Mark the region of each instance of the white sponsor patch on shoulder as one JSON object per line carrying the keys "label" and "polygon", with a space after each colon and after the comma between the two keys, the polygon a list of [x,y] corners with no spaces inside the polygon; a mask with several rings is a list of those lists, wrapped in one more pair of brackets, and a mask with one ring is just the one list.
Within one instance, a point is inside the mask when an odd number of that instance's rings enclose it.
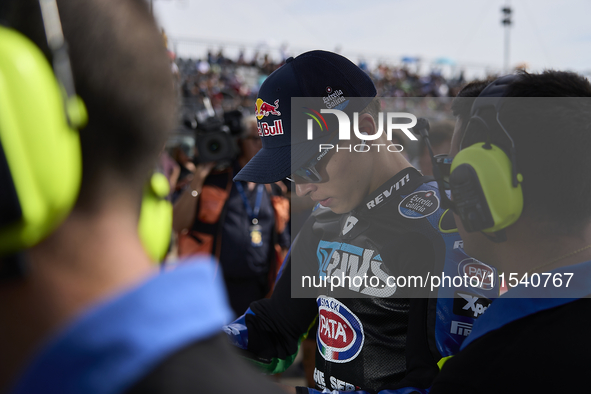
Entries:
{"label": "white sponsor patch on shoulder", "polygon": [[417,219],[426,217],[436,212],[440,204],[439,199],[434,191],[417,191],[405,197],[400,203],[398,209],[400,214],[405,217],[411,219]]}

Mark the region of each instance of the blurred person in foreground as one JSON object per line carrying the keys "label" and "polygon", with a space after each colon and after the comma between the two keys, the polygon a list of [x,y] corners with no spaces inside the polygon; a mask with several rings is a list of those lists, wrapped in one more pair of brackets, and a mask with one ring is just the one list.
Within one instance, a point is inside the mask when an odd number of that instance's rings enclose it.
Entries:
{"label": "blurred person in foreground", "polygon": [[[263,147],[235,178],[240,181],[273,182],[289,176],[294,182],[297,196],[309,198],[319,204],[296,238],[271,298],[253,303],[244,315],[224,328],[232,341],[268,373],[281,372],[292,362],[302,338],[314,334],[317,341],[314,377],[317,390],[396,393],[425,392],[439,371],[438,363],[455,353],[466,334],[463,328],[470,327],[475,315],[461,311],[457,315],[453,309],[453,292],[447,298],[430,297],[414,286],[386,286],[381,280],[376,284],[345,285],[336,289],[318,286],[304,291],[301,280],[306,276],[318,279],[349,274],[352,278],[420,275],[446,270],[457,275],[460,261],[472,261],[461,249],[458,234],[440,232],[438,225],[442,213],[435,183],[423,176],[396,149],[366,150],[372,143],[393,146],[386,134],[380,135],[377,125],[380,106],[375,87],[366,73],[341,55],[323,51],[312,51],[287,60],[285,64],[267,78],[261,87],[257,103]],[[319,111],[336,107],[348,115],[357,114],[358,130],[349,141],[338,141],[338,130],[332,122],[308,139],[304,120],[301,127],[293,119],[307,112],[320,116]],[[311,98],[312,105],[304,105],[301,112],[292,109],[296,97]],[[364,147],[364,153],[347,149],[348,142]],[[314,389],[297,387],[299,393],[319,392]],[[318,332],[307,332],[317,319]],[[325,120],[332,121],[326,113]]]}
{"label": "blurred person in foreground", "polygon": [[[89,123],[78,133],[67,126],[59,91],[51,68],[38,48],[49,54],[46,27],[52,43],[62,34],[54,2],[43,2],[49,9],[42,18],[38,1],[21,0],[3,3],[1,19],[9,28],[1,27],[1,73],[8,72],[12,60],[19,65],[18,72],[26,73],[35,62],[39,74],[46,76],[54,96],[43,97],[44,102],[53,98],[56,121],[73,142],[69,147],[76,148],[84,166],[70,166],[81,180],[80,188],[72,187],[71,210],[61,223],[56,219],[47,236],[19,250],[7,245],[4,239],[14,234],[2,227],[2,248],[10,253],[0,255],[0,391],[25,394],[38,393],[80,394],[117,393],[273,392],[275,388],[252,372],[235,356],[218,328],[231,314],[220,282],[213,281],[213,264],[207,259],[195,260],[174,271],[155,276],[155,266],[146,252],[138,234],[138,222],[142,192],[175,117],[173,93],[168,61],[158,30],[145,2],[140,0],[58,1],[57,8],[69,50],[75,86],[87,109]],[[20,170],[9,165],[16,159],[28,159],[6,149],[9,167],[2,167],[2,225],[13,212],[6,211],[7,180],[13,180],[21,205],[30,197],[19,194],[23,184]],[[50,131],[47,124],[38,128],[10,130],[2,138],[5,149],[12,141],[5,138],[25,131],[38,135],[37,141]],[[17,60],[3,55],[9,50],[26,48],[27,52]],[[22,98],[13,92],[9,102],[0,101],[3,111]],[[55,63],[63,67],[63,52],[54,51]],[[59,160],[43,161],[42,175]],[[58,141],[51,141],[42,147],[49,153]],[[3,45],[9,41],[22,43],[9,48]],[[55,67],[61,77],[71,74]],[[51,190],[39,190],[40,195],[48,196]],[[17,123],[1,123],[9,128]],[[75,113],[69,105],[67,115]]]}
{"label": "blurred person in foreground", "polygon": [[481,90],[477,98],[460,105],[456,98],[453,108],[464,126],[456,128],[450,154],[453,158],[449,180],[452,198],[451,206],[467,252],[484,262],[495,266],[502,274],[498,279],[507,283],[508,291],[493,302],[476,322],[461,351],[447,362],[433,384],[431,393],[524,393],[585,392],[589,388],[588,369],[584,361],[591,350],[588,328],[591,324],[591,304],[587,298],[591,293],[591,181],[585,176],[591,164],[588,152],[591,145],[591,85],[587,79],[571,72],[547,71],[540,74],[522,73],[501,77],[485,87],[473,85],[473,93]]}
{"label": "blurred person in foreground", "polygon": [[271,290],[279,267],[289,246],[290,241],[287,223],[289,219],[289,201],[284,197],[285,191],[277,184],[256,184],[252,182],[232,182],[233,178],[255,155],[261,149],[261,139],[257,127],[256,119],[254,115],[244,119],[241,133],[238,139],[239,155],[228,167],[218,171],[213,170],[215,163],[201,163],[197,165],[192,177],[175,201],[173,228],[179,235],[179,258],[199,254],[214,255],[219,262],[228,293],[230,305],[237,315],[243,313],[251,302],[264,298]]}

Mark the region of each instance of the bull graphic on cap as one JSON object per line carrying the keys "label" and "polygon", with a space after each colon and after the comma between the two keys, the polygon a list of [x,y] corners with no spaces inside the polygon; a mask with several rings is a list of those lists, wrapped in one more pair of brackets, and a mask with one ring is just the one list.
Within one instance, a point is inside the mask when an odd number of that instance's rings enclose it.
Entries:
{"label": "bull graphic on cap", "polygon": [[279,99],[276,100],[273,105],[263,101],[261,98],[258,98],[256,102],[256,108],[255,115],[259,120],[266,116],[270,114],[273,115],[279,116],[282,114],[277,110],[279,105]]}

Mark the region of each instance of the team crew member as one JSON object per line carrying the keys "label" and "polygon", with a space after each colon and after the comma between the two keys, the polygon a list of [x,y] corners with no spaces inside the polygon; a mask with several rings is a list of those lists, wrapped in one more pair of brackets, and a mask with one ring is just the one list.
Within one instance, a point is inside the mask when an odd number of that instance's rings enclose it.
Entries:
{"label": "team crew member", "polygon": [[465,129],[457,129],[453,141],[450,183],[456,219],[467,252],[479,259],[498,268],[508,286],[508,291],[492,303],[482,318],[478,319],[459,353],[446,363],[433,385],[431,393],[517,393],[584,392],[589,390],[588,368],[584,362],[591,350],[588,328],[591,323],[591,304],[587,298],[591,293],[591,206],[589,202],[591,183],[587,174],[591,164],[589,150],[591,143],[591,83],[575,73],[547,71],[541,74],[522,73],[499,78],[486,87],[474,101]]}
{"label": "team crew member", "polygon": [[[164,177],[150,176],[158,154],[175,120],[175,97],[169,63],[159,30],[144,0],[73,0],[47,1],[21,0],[1,3],[0,21],[0,164],[0,393],[106,394],[113,393],[278,392],[277,388],[250,370],[234,353],[219,327],[231,316],[221,281],[213,281],[213,265],[208,259],[193,261],[175,271],[158,276],[147,249],[162,257],[167,248],[151,249],[170,240],[171,208],[164,199],[169,184]],[[42,51],[52,56],[54,70]],[[141,236],[137,231],[141,207]],[[86,109],[76,97],[77,91]]]}
{"label": "team crew member", "polygon": [[[377,132],[376,121],[379,108],[374,85],[365,73],[342,56],[330,52],[312,51],[287,60],[286,64],[267,78],[260,90],[256,109],[263,108],[259,122],[264,147],[234,179],[266,183],[289,177],[293,178],[298,196],[307,196],[321,205],[303,227],[293,246],[272,298],[253,303],[245,315],[226,328],[233,342],[244,350],[269,372],[280,372],[293,360],[300,340],[307,332],[311,324],[318,319],[317,344],[315,379],[317,389],[374,392],[412,387],[420,391],[428,388],[439,369],[437,363],[457,350],[478,313],[465,309],[454,315],[452,292],[441,298],[418,298],[413,288],[350,286],[333,291],[327,288],[309,298],[292,298],[291,294],[299,286],[303,275],[321,277],[347,275],[417,275],[444,270],[457,273],[460,261],[478,264],[464,254],[457,234],[440,232],[439,225],[442,211],[436,185],[413,168],[396,149],[359,153],[341,149],[324,149],[319,153],[319,143],[337,145],[334,133],[315,133],[312,141],[307,140],[306,128],[292,129],[291,121],[297,114],[290,109],[290,97],[319,97],[325,108],[338,108],[349,114],[359,111],[358,130],[372,139]],[[478,290],[483,297],[491,297],[495,290],[488,285]],[[391,146],[385,133],[371,143]],[[345,144],[365,145],[366,141],[354,137]],[[297,388],[301,393],[313,389]]]}

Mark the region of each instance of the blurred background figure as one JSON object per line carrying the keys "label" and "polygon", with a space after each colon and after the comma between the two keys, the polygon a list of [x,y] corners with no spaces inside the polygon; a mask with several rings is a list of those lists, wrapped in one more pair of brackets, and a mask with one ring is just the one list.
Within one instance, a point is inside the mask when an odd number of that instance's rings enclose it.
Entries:
{"label": "blurred background figure", "polygon": [[186,179],[175,202],[173,227],[179,236],[178,255],[182,257],[198,254],[212,254],[218,259],[228,292],[230,303],[237,315],[242,314],[251,302],[266,297],[272,288],[276,275],[290,242],[289,229],[289,201],[285,195],[287,190],[283,184],[264,185],[247,182],[232,182],[234,176],[262,147],[254,115],[243,119],[236,141],[239,153],[225,164],[218,162],[200,163],[198,153],[195,169]]}
{"label": "blurred background figure", "polygon": [[175,196],[182,191],[182,190],[190,180],[190,175],[195,173],[196,167],[193,162],[194,154],[194,142],[185,140],[177,143],[170,150],[170,156],[175,162],[179,169],[179,172],[173,185],[171,185],[171,189],[173,192],[173,196]]}
{"label": "blurred background figure", "polygon": [[175,189],[178,180],[180,175],[181,170],[180,166],[177,161],[172,158],[166,149],[163,149],[161,152],[157,162],[156,169],[164,175],[165,175],[169,182],[170,191],[169,198],[170,198],[172,193]]}

